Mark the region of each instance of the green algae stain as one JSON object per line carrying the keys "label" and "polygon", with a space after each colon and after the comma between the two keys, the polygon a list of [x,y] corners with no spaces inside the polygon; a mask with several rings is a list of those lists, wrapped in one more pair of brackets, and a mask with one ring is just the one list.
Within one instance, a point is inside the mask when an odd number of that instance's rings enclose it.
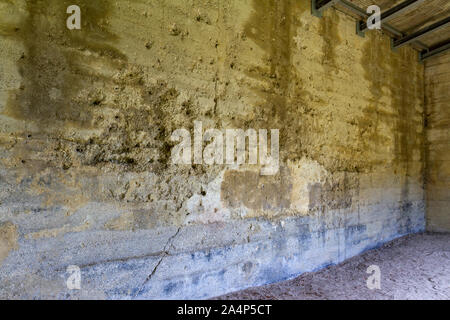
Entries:
{"label": "green algae stain", "polygon": [[[423,104],[423,67],[418,63],[417,56],[413,49],[406,47],[402,48],[395,52],[391,50],[389,42],[384,36],[372,32],[367,34],[369,38],[364,46],[361,63],[365,71],[364,76],[370,85],[371,99],[369,105],[364,108],[364,115],[358,123],[362,131],[371,133],[364,137],[364,146],[368,149],[390,152],[392,159],[392,164],[396,173],[403,177],[402,199],[407,200],[409,191],[408,178],[411,173],[410,163],[414,161],[420,161],[424,159],[414,159],[415,154],[419,154],[422,158],[424,145],[423,135],[417,132],[416,128],[422,125],[422,117],[416,106]],[[379,129],[381,124],[391,129],[392,139],[386,139],[386,132],[382,133]],[[383,97],[385,101],[390,101],[388,105],[382,103]]]}
{"label": "green algae stain", "polygon": [[73,3],[67,0],[62,1],[54,0],[49,1],[31,0],[25,3],[26,12],[21,23],[13,28],[14,32],[7,35],[22,42],[24,46],[24,52],[17,62],[19,72],[22,77],[22,83],[19,89],[11,92],[8,103],[4,111],[6,115],[18,119],[38,122],[44,127],[50,127],[69,123],[74,126],[87,127],[92,126],[92,102],[84,95],[80,93],[82,89],[88,89],[98,77],[86,71],[86,65],[94,59],[125,60],[125,56],[113,47],[113,43],[117,40],[116,36],[108,31],[108,19],[113,5],[112,1],[101,0],[95,2],[87,0],[76,1],[80,8],[82,25],[81,30],[68,30],[66,26],[66,19],[70,16],[66,12],[67,7]]}
{"label": "green algae stain", "polygon": [[292,142],[299,134],[300,130],[298,102],[299,104],[303,96],[308,96],[308,92],[300,87],[301,83],[293,64],[293,50],[295,46],[293,39],[301,23],[298,17],[309,8],[302,2],[291,0],[278,1],[274,0],[263,1],[253,0],[252,4],[254,10],[244,28],[244,32],[247,38],[252,40],[256,45],[264,51],[265,55],[262,60],[252,66],[245,72],[247,76],[265,84],[264,86],[256,86],[251,88],[261,99],[261,104],[256,111],[257,114],[250,125],[255,128],[280,128],[280,134],[281,158],[299,158],[302,152],[299,143]]}
{"label": "green algae stain", "polygon": [[327,72],[334,71],[336,74],[338,71],[338,67],[336,61],[336,47],[340,45],[342,41],[338,31],[339,23],[339,16],[334,10],[330,10],[328,15],[324,15],[320,21],[319,34],[321,34],[323,38],[323,54],[322,63]]}

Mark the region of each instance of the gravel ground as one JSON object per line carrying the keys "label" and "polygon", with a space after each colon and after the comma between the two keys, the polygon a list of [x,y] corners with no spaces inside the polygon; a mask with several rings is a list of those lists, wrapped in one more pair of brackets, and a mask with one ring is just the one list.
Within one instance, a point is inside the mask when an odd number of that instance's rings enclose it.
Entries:
{"label": "gravel ground", "polygon": [[[407,236],[394,240],[377,249],[371,250],[360,255],[347,260],[340,264],[328,267],[317,272],[306,273],[294,279],[264,286],[251,288],[222,296],[215,299],[235,299],[239,300],[252,299],[285,299],[290,300],[347,299],[450,299],[450,234],[431,234],[427,233]],[[381,289],[368,290],[366,282],[370,274],[366,273],[367,269],[371,265],[379,266],[381,273]]]}

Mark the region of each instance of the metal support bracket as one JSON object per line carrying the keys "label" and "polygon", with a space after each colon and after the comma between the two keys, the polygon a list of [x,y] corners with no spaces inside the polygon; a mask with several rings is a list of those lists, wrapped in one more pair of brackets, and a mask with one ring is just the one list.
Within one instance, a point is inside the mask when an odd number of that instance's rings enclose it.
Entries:
{"label": "metal support bracket", "polygon": [[356,21],[356,34],[361,37],[365,37],[365,33],[361,28],[361,21]]}
{"label": "metal support bracket", "polygon": [[317,0],[311,0],[311,14],[315,16],[320,18],[322,17],[322,13],[321,11],[317,9]]}
{"label": "metal support bracket", "polygon": [[321,18],[323,15],[323,11],[332,6],[338,3],[341,0],[311,0],[311,14],[317,17]]}
{"label": "metal support bracket", "polygon": [[394,52],[398,52],[398,48],[396,48],[395,43],[396,39],[394,38],[390,38],[391,48],[392,51]]}

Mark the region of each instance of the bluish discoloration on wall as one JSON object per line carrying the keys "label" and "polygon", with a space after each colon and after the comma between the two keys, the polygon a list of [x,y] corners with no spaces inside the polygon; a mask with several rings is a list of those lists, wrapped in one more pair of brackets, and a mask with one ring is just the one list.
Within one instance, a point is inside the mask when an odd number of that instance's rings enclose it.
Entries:
{"label": "bluish discoloration on wall", "polygon": [[[10,254],[0,269],[0,282],[4,284],[0,290],[0,298],[66,298],[133,299],[202,299],[245,288],[283,280],[339,262],[405,234],[424,231],[423,202],[411,203],[411,209],[406,212],[398,209],[380,206],[373,208],[373,220],[369,222],[358,218],[360,212],[354,212],[345,219],[336,219],[328,229],[322,229],[320,216],[289,218],[271,222],[261,219],[235,222],[225,225],[186,226],[171,241],[171,245],[162,253],[170,237],[178,230],[163,229],[143,231],[139,233],[123,232],[108,233],[90,231],[66,234],[58,239],[36,240],[20,238],[18,250]],[[65,268],[68,263],[80,265],[82,274],[82,291],[69,291],[65,286]],[[42,289],[37,296],[28,291],[22,291],[13,283],[35,284]],[[216,238],[214,244],[199,248],[195,240],[199,235],[209,238]],[[217,228],[221,228],[221,239],[217,239]],[[237,233],[241,233],[241,238],[232,236]],[[259,230],[253,233],[252,228]]]}

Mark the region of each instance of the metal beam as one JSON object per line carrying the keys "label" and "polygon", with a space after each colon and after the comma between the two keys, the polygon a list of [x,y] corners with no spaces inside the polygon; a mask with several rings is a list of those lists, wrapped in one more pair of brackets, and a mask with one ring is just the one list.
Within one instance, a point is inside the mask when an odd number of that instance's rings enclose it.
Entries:
{"label": "metal beam", "polygon": [[338,3],[341,0],[311,0],[311,10],[312,14],[318,17],[322,17],[322,12],[328,8]]}
{"label": "metal beam", "polygon": [[408,35],[396,40],[394,40],[393,44],[393,48],[396,49],[414,41],[418,40],[423,37],[430,34],[431,33],[443,28],[450,24],[450,16],[429,26],[425,28],[419,30],[409,35]]}
{"label": "metal beam", "polygon": [[330,7],[336,3],[340,0],[316,0],[316,9],[322,11]]}
{"label": "metal beam", "polygon": [[[389,9],[382,13],[380,18],[382,24],[402,14],[416,6],[424,2],[426,0],[407,0]],[[360,25],[359,29],[363,32],[368,29],[367,24],[367,23],[363,21],[359,21]]]}
{"label": "metal beam", "polygon": [[[350,11],[365,18],[369,17],[369,15],[364,10],[357,6],[352,3],[345,0],[341,0],[339,5],[341,5]],[[382,28],[383,28],[388,31],[397,36],[403,36],[403,33],[402,33],[396,29],[387,24],[382,24]]]}
{"label": "metal beam", "polygon": [[[345,0],[341,0],[339,4],[348,10],[366,19],[369,15],[364,10],[357,6],[352,3]],[[404,35],[402,32],[393,27],[386,23],[382,24],[382,29],[383,29],[398,37],[403,37]],[[428,47],[422,43],[418,41],[415,41],[415,44],[419,46],[422,49],[427,49]],[[361,33],[360,35],[362,36],[365,34]],[[358,21],[357,23],[357,28],[358,26]]]}
{"label": "metal beam", "polygon": [[357,6],[352,3],[345,0],[341,0],[340,3],[343,6],[349,10],[355,13],[364,17],[368,16],[368,15],[364,10]]}
{"label": "metal beam", "polygon": [[447,51],[450,49],[450,39],[449,39],[437,47],[436,47],[429,50],[425,50],[420,53],[420,61],[423,61],[430,58]]}
{"label": "metal beam", "polygon": [[[364,18],[368,18],[369,14],[361,8],[350,2],[346,0],[335,0],[337,1],[329,0],[311,0],[311,6],[312,14],[318,17],[322,17],[322,12],[324,9],[324,5],[327,5],[327,7],[338,4],[338,5],[343,7],[352,12]],[[386,23],[383,23],[381,28],[398,37],[404,37],[403,33],[390,25]],[[424,50],[429,48],[424,44],[419,41],[415,40],[414,44]],[[357,30],[360,23],[357,21]],[[359,35],[364,36],[363,31]],[[318,8],[318,4],[322,6]],[[418,0],[416,1],[422,1]]]}

